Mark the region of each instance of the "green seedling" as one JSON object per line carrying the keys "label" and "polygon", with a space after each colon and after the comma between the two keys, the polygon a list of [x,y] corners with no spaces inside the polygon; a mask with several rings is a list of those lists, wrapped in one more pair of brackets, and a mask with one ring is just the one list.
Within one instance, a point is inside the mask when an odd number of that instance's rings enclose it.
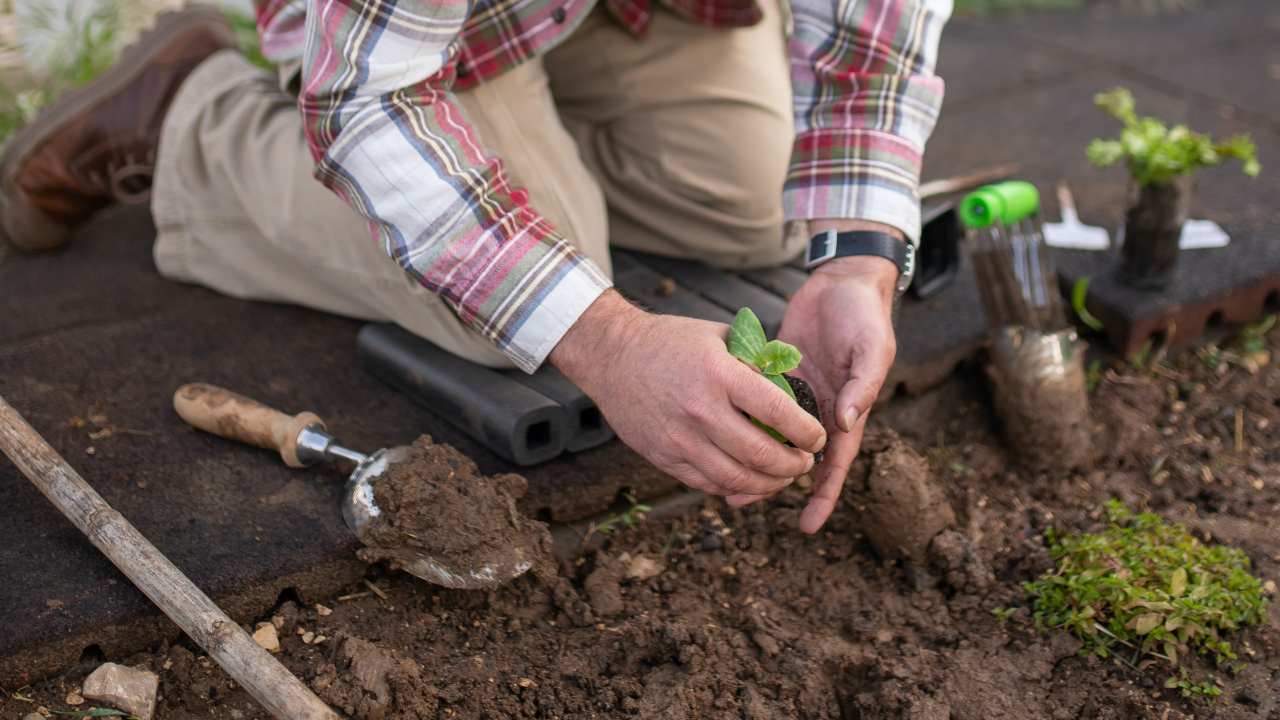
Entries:
{"label": "green seedling", "polygon": [[1166,184],[1180,176],[1189,174],[1201,168],[1219,165],[1233,158],[1241,161],[1243,174],[1252,177],[1260,173],[1255,144],[1247,134],[1236,135],[1217,143],[1207,135],[1195,132],[1181,124],[1171,127],[1154,117],[1140,117],[1136,114],[1134,98],[1127,88],[1115,88],[1095,96],[1094,103],[1120,121],[1124,127],[1117,139],[1094,139],[1087,148],[1087,156],[1097,166],[1111,166],[1123,160],[1131,176],[1139,185]]}
{"label": "green seedling", "polygon": [[633,492],[623,492],[623,497],[628,504],[627,508],[621,512],[612,514],[592,528],[596,532],[607,535],[620,528],[627,528],[632,527],[643,521],[646,514],[652,511],[652,506],[638,501]]}
{"label": "green seedling", "polygon": [[[730,328],[727,342],[728,350],[734,357],[755,367],[771,382],[780,388],[795,401],[796,395],[784,374],[795,370],[801,363],[802,355],[796,347],[779,340],[767,340],[762,324],[752,310],[745,307],[739,310]],[[772,428],[752,418],[753,422],[781,442],[787,442],[785,437]]]}
{"label": "green seedling", "polygon": [[1201,681],[1187,680],[1183,663],[1194,652],[1233,672],[1242,665],[1228,637],[1237,630],[1265,620],[1267,603],[1262,582],[1251,574],[1249,559],[1237,548],[1204,545],[1181,526],[1149,513],[1134,514],[1116,499],[1107,504],[1108,527],[1100,533],[1059,536],[1050,528],[1046,535],[1056,567],[1023,587],[1033,599],[1033,620],[1040,630],[1065,629],[1083,641],[1081,654],[1115,659],[1137,670],[1145,659],[1164,663],[1174,675],[1170,681],[1186,695],[1215,696],[1219,691],[1214,677]]}
{"label": "green seedling", "polygon": [[1104,327],[1103,323],[1089,312],[1086,305],[1087,296],[1091,278],[1085,276],[1080,278],[1074,283],[1071,294],[1071,301],[1072,307],[1077,316],[1086,326],[1095,331],[1102,331]]}

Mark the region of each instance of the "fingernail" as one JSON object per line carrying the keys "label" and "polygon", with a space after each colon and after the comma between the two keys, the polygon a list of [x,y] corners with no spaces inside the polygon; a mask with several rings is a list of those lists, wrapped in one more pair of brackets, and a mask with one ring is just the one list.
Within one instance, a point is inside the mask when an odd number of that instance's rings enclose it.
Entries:
{"label": "fingernail", "polygon": [[810,454],[808,457],[808,461],[805,469],[801,474],[808,474],[814,467],[816,463],[815,455]]}
{"label": "fingernail", "polygon": [[846,409],[843,415],[843,425],[842,429],[846,432],[852,431],[859,417],[859,413],[856,407],[852,406]]}

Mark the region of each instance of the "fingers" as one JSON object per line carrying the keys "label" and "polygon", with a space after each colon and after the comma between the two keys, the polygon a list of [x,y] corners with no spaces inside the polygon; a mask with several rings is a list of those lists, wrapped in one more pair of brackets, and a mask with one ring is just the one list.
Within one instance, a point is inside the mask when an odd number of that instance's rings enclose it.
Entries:
{"label": "fingers", "polygon": [[877,352],[870,353],[858,359],[853,366],[850,379],[840,388],[835,399],[834,410],[836,426],[843,432],[851,432],[857,423],[873,406],[895,357],[896,351],[892,338]]}
{"label": "fingers", "polygon": [[813,452],[821,450],[826,442],[826,433],[820,422],[804,410],[782,390],[758,373],[740,363],[729,384],[729,397],[734,406],[763,423],[773,428],[799,448]]}
{"label": "fingers", "polygon": [[716,495],[728,496],[741,495],[770,495],[793,483],[794,477],[779,477],[766,474],[748,467],[708,443],[707,448],[695,461],[700,472],[715,486],[706,492]]}
{"label": "fingers", "polygon": [[837,432],[828,444],[825,453],[824,461],[815,474],[815,480],[810,500],[800,516],[799,526],[802,531],[809,534],[816,533],[825,523],[835,509],[849,469],[860,445],[868,416],[864,412],[853,427],[853,432]]}
{"label": "fingers", "polygon": [[811,471],[814,462],[812,454],[783,444],[752,423],[739,413],[733,412],[725,422],[713,424],[703,429],[707,435],[721,450],[747,467],[780,478],[790,478]]}

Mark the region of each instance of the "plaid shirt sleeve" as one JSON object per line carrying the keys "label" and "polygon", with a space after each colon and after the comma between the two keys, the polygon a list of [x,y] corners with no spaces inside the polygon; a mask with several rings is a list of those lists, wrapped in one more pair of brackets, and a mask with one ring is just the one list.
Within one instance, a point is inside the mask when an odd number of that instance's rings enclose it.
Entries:
{"label": "plaid shirt sleeve", "polygon": [[529,372],[537,368],[580,315],[610,284],[606,276],[529,206],[526,191],[512,186],[500,160],[480,145],[477,135],[451,94],[457,38],[467,18],[467,0],[308,0],[300,105],[309,146],[317,162],[316,176],[369,219],[376,241],[414,279],[441,296],[467,326],[494,342],[517,366]]}
{"label": "plaid shirt sleeve", "polygon": [[845,218],[878,221],[901,229],[913,243],[918,242],[920,229],[918,186],[922,154],[941,107],[944,85],[933,72],[941,30],[951,11],[951,0],[792,0],[795,28],[790,44],[796,132],[791,165],[784,190],[784,205],[788,219]]}

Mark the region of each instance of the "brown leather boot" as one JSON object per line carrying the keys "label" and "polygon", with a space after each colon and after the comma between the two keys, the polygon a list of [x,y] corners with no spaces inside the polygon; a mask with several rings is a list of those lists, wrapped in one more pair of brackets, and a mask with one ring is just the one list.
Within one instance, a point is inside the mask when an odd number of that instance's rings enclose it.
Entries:
{"label": "brown leather boot", "polygon": [[73,226],[112,202],[140,203],[148,199],[160,132],[169,104],[182,83],[200,62],[221,49],[236,47],[234,33],[220,11],[207,7],[160,15],[155,26],[124,51],[119,61],[101,78],[84,87],[66,93],[11,139],[0,163],[0,238],[20,249],[32,251],[52,249],[64,245]]}

